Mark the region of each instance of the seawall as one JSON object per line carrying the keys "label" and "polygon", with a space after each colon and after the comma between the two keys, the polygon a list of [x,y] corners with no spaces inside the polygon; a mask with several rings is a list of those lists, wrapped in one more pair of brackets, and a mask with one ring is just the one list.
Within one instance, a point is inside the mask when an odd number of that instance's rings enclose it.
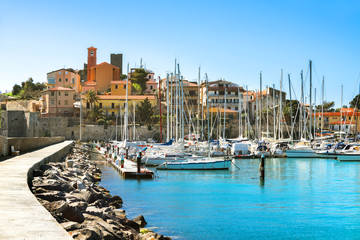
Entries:
{"label": "seawall", "polygon": [[0,163],[0,238],[3,239],[53,239],[61,240],[66,239],[73,239],[57,222],[52,216],[38,201],[29,188],[28,181],[32,176],[33,170],[46,163],[52,161],[59,161],[71,148],[71,141],[66,141],[43,148],[39,150],[9,159]]}

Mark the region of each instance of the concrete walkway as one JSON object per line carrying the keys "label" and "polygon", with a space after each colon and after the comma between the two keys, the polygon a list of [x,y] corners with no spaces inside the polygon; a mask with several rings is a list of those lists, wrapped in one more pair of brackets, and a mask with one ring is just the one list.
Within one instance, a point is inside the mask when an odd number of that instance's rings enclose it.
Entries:
{"label": "concrete walkway", "polygon": [[65,239],[73,239],[57,222],[52,216],[37,200],[28,187],[28,171],[46,161],[51,161],[58,160],[69,151],[71,141],[65,141],[36,151],[12,158],[0,163],[0,239],[14,239],[18,240],[43,239],[47,240],[52,239],[60,240]]}

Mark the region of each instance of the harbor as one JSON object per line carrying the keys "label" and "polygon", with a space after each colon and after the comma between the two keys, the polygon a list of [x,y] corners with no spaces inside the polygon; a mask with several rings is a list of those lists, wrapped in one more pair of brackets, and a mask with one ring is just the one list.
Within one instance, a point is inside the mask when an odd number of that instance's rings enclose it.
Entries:
{"label": "harbor", "polygon": [[199,235],[204,239],[280,239],[352,239],[360,234],[360,230],[356,227],[359,223],[359,172],[360,162],[339,162],[333,159],[293,159],[278,158],[265,160],[266,176],[264,182],[260,181],[258,171],[260,159],[249,159],[233,160],[239,169],[232,164],[228,170],[206,171],[158,171],[159,177],[151,181],[142,181],[124,180],[111,166],[101,165],[102,175],[101,185],[107,188],[114,194],[120,194],[124,200],[123,206],[129,217],[136,216],[141,212],[150,224],[148,228],[156,227],[156,231],[176,239],[197,239]]}

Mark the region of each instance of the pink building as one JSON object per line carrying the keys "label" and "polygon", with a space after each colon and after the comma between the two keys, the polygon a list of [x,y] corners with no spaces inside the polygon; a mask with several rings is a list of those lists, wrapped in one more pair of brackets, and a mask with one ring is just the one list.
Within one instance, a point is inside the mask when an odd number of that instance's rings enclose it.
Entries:
{"label": "pink building", "polygon": [[75,90],[73,89],[62,87],[56,87],[47,90],[43,92],[41,99],[40,99],[42,103],[40,109],[40,113],[49,116],[72,116],[74,111],[74,98]]}
{"label": "pink building", "polygon": [[46,82],[47,89],[51,89],[55,87],[66,87],[74,89],[77,93],[80,91],[80,78],[79,74],[71,69],[61,69],[47,73],[47,84]]}

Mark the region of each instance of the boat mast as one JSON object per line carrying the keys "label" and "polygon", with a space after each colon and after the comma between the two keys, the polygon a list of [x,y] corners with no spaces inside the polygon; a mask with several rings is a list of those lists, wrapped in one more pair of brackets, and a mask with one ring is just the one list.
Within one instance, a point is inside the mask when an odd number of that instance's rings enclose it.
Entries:
{"label": "boat mast", "polygon": [[206,80],[205,78],[206,84],[206,98],[207,114],[207,125],[208,141],[208,155],[210,158],[210,137],[209,132],[210,134],[209,117],[209,111],[208,94],[209,94],[208,87],[208,77],[206,72],[205,74]]}
{"label": "boat mast", "polygon": [[170,138],[173,139],[173,83],[174,85],[173,73],[171,73],[170,78],[171,78],[170,91],[170,116],[171,120],[170,125]]}
{"label": "boat mast", "polygon": [[198,102],[197,111],[197,129],[196,134],[199,135],[200,135],[199,126],[200,128],[199,124],[200,108],[200,67],[199,65],[198,78],[198,99],[197,104]]}
{"label": "boat mast", "polygon": [[127,134],[128,118],[128,96],[129,80],[129,64],[128,62],[127,69],[127,77],[128,75],[126,82],[126,95],[125,108],[124,125],[124,141],[128,140],[127,139]]}
{"label": "boat mast", "polygon": [[266,129],[267,133],[267,138],[269,138],[269,110],[268,112],[269,108],[269,96],[270,90],[268,86],[266,86],[267,90],[266,91],[266,111],[267,127]]}
{"label": "boat mast", "polygon": [[289,88],[290,104],[290,116],[291,124],[291,128],[290,139],[292,143],[293,141],[293,121],[292,114],[293,116],[292,109],[292,102],[291,87],[291,83],[290,74],[288,74]]}
{"label": "boat mast", "polygon": [[135,134],[136,120],[135,118],[136,118],[135,114],[136,104],[134,100],[133,102],[133,114],[134,118],[133,133],[133,140],[134,142],[136,138]]}
{"label": "boat mast", "polygon": [[321,112],[322,110],[321,117],[321,137],[323,133],[323,129],[324,119],[323,120],[324,113],[323,109],[324,105],[324,77],[323,75],[322,84],[322,107]]}
{"label": "boat mast", "polygon": [[311,132],[312,128],[312,62],[311,59],[309,63],[310,65],[310,93],[309,97],[310,99],[310,103],[309,101],[310,106],[309,119],[310,117],[309,132],[310,134],[309,139],[312,140],[312,130]]}
{"label": "boat mast", "polygon": [[166,90],[168,92],[166,93],[167,99],[166,97],[167,103],[167,112],[166,110],[167,114],[166,116],[167,124],[167,129],[166,133],[167,133],[166,141],[167,143],[170,139],[169,124],[170,124],[169,113],[169,74],[167,74]]}
{"label": "boat mast", "polygon": [[275,90],[275,84],[273,84],[273,135],[275,140],[276,138],[276,108],[275,110],[276,106]]}
{"label": "boat mast", "polygon": [[314,112],[313,116],[314,114],[314,118],[313,121],[314,119],[313,128],[314,128],[313,130],[314,136],[313,134],[314,138],[315,141],[316,137],[316,96],[317,90],[315,87],[314,92]]}
{"label": "boat mast", "polygon": [[260,130],[259,131],[260,136],[262,137],[262,72],[260,72],[260,106],[259,104],[260,117],[259,122],[260,120],[259,126]]}
{"label": "boat mast", "polygon": [[341,123],[340,127],[341,125],[340,130],[340,141],[342,141],[342,127],[343,129],[342,125],[343,121],[342,113],[343,99],[343,85],[341,85],[341,116],[340,123]]}
{"label": "boat mast", "polygon": [[246,103],[247,105],[245,110],[245,112],[247,108],[247,115],[246,113],[247,119],[247,137],[250,138],[250,123],[249,118],[250,110],[249,106],[248,93],[248,86],[246,86],[247,98],[247,103]]}
{"label": "boat mast", "polygon": [[240,106],[238,106],[239,112],[239,137],[243,138],[242,137],[242,104],[241,97],[240,86],[238,89],[238,98],[239,96],[238,103],[239,101],[238,105]]}
{"label": "boat mast", "polygon": [[176,90],[175,99],[175,133],[176,141],[177,143],[179,139],[178,136],[178,128],[179,114],[178,107],[179,99],[178,78],[176,68],[177,63],[175,58],[175,71],[174,75],[175,81],[175,92]]}
{"label": "boat mast", "polygon": [[227,93],[226,84],[224,83],[225,98],[224,103],[224,114],[223,129],[223,141],[225,141],[225,128],[226,112],[226,107],[227,103],[226,105],[227,99]]}
{"label": "boat mast", "polygon": [[282,86],[283,74],[283,70],[281,70],[280,88],[280,105],[279,120],[279,139],[282,139],[282,130],[283,132],[282,126],[283,128],[282,123]]}
{"label": "boat mast", "polygon": [[305,126],[304,115],[304,101],[303,84],[303,73],[302,69],[300,74],[301,76],[301,100],[300,117],[300,139],[304,138],[303,137],[303,122]]}

